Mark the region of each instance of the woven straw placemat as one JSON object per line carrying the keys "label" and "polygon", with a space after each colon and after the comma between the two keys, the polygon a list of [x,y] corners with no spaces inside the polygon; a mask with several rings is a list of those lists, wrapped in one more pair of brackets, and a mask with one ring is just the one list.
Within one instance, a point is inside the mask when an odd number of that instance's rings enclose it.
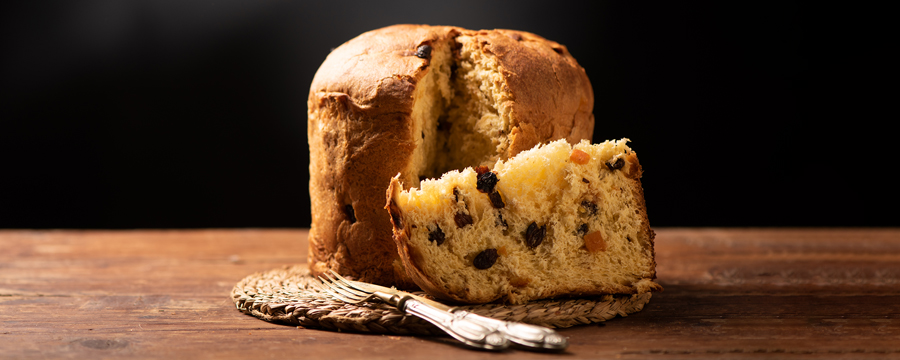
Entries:
{"label": "woven straw placemat", "polygon": [[[321,329],[386,334],[434,335],[444,334],[439,328],[419,318],[407,315],[390,305],[376,301],[357,304],[348,304],[331,298],[309,285],[316,280],[309,273],[306,265],[296,265],[253,274],[238,282],[232,291],[232,298],[238,310],[266,321]],[[503,320],[522,322],[554,328],[562,328],[605,321],[618,315],[624,316],[641,310],[651,297],[650,293],[634,295],[607,295],[588,298],[534,301],[523,305],[487,304],[460,307],[466,311]],[[417,295],[428,296],[418,291]]]}

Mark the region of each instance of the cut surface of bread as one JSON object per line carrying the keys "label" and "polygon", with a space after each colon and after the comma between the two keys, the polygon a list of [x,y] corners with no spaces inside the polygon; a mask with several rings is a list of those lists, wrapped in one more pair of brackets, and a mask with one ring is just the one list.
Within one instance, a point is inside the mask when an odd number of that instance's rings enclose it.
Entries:
{"label": "cut surface of bread", "polygon": [[562,45],[527,32],[508,30],[468,30],[449,26],[397,25],[366,32],[333,50],[318,70],[311,86],[308,101],[308,134],[310,154],[310,190],[312,221],[309,236],[309,267],[314,276],[332,270],[354,279],[403,288],[416,288],[416,284],[408,277],[391,238],[391,224],[384,208],[384,193],[393,176],[399,173],[404,186],[417,186],[422,178],[436,178],[451,170],[480,165],[492,166],[496,161],[506,159],[537,144],[564,138],[572,143],[591,138],[594,124],[592,90],[584,70]]}
{"label": "cut surface of bread", "polygon": [[492,169],[481,167],[450,171],[439,179],[421,181],[418,187],[405,190],[398,176],[393,179],[387,193],[387,209],[393,225],[393,236],[406,269],[412,279],[425,291],[442,299],[465,303],[507,302],[517,304],[532,300],[564,295],[630,294],[662,289],[655,281],[655,266],[652,231],[649,226],[640,178],[643,172],[636,156],[624,139],[593,145],[584,140],[573,146],[561,140],[523,152],[505,161],[498,161]]}

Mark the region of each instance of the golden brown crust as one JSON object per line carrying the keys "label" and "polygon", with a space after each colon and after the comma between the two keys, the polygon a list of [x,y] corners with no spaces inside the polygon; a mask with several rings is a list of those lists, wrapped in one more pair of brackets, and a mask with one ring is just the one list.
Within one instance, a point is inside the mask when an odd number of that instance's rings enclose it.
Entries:
{"label": "golden brown crust", "polygon": [[312,274],[319,274],[329,269],[360,280],[411,289],[416,285],[400,266],[398,250],[391,238],[391,223],[381,198],[393,176],[407,169],[415,147],[411,131],[413,102],[417,83],[428,73],[429,59],[415,56],[419,45],[448,41],[463,33],[477,37],[486,51],[496,56],[513,99],[510,105],[511,143],[503,159],[541,143],[563,138],[572,143],[591,138],[593,127],[593,94],[585,72],[563,46],[530,33],[508,30],[472,31],[454,27],[418,25],[396,25],[365,33],[336,48],[326,59],[313,79],[308,100],[308,132],[310,151],[310,193],[313,218],[309,238],[309,263]]}
{"label": "golden brown crust", "polygon": [[413,100],[412,95],[415,83],[424,76],[430,59],[416,56],[417,48],[421,45],[452,38],[459,32],[460,28],[419,25],[396,25],[364,33],[333,50],[328,56],[315,75],[310,90],[310,101],[317,94],[326,95],[330,93],[346,94],[357,107],[382,113],[397,112],[408,113],[411,109]]}
{"label": "golden brown crust", "polygon": [[[649,219],[642,184],[640,180],[642,176],[643,171],[638,159],[636,153],[632,151],[626,157],[626,162],[628,167],[627,172],[634,181],[634,185],[632,188],[634,198],[637,199],[638,215],[641,219],[644,226],[641,232],[642,239],[639,241],[646,241],[643,248],[649,248],[652,261],[650,269],[649,279],[656,279],[655,242],[655,232],[649,227]],[[658,292],[664,289],[654,282],[651,289]]]}
{"label": "golden brown crust", "polygon": [[511,127],[511,143],[505,158],[511,157],[538,144],[563,138],[573,145],[583,139],[592,139],[594,120],[592,112],[594,100],[592,88],[584,70],[569,53],[565,46],[530,33],[512,30],[478,31],[475,36],[482,45],[484,51],[497,57],[509,90],[515,97],[510,111]]}
{"label": "golden brown crust", "polygon": [[405,169],[415,146],[408,129],[410,125],[415,85],[425,74],[429,60],[416,56],[416,49],[423,44],[450,38],[456,34],[456,28],[407,25],[401,25],[367,32],[335,49],[325,60],[313,80],[308,101],[308,134],[310,149],[310,192],[313,218],[309,239],[309,262],[312,273],[317,275],[329,269],[360,280],[414,289],[415,284],[392,265],[399,257],[391,239],[391,228],[388,216],[383,210],[383,191],[393,175]]}

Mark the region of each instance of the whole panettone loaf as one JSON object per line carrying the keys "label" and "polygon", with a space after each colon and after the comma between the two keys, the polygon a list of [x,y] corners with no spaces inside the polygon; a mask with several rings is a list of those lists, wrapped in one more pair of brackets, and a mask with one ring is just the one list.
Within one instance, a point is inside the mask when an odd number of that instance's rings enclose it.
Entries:
{"label": "whole panettone loaf", "polygon": [[508,30],[473,31],[454,27],[415,25],[397,25],[365,33],[332,50],[314,77],[308,100],[308,136],[310,152],[310,188],[312,221],[309,237],[309,266],[314,275],[330,269],[359,280],[407,288],[416,287],[403,268],[391,236],[390,216],[383,210],[385,190],[396,174],[405,186],[417,186],[423,178],[435,178],[448,171],[478,165],[491,165],[539,144],[562,138],[572,143],[591,138],[593,127],[593,93],[585,72],[563,46],[530,33]]}
{"label": "whole panettone loaf", "polygon": [[449,172],[439,179],[422,181],[419,187],[403,191],[401,179],[393,179],[387,194],[394,235],[401,258],[414,281],[430,294],[446,300],[468,303],[503,301],[512,303],[563,295],[632,294],[662,289],[655,281],[654,236],[649,226],[640,178],[642,171],[635,152],[629,150],[624,139],[591,145],[585,141],[574,146],[558,141],[523,152],[507,161],[499,161],[492,169],[481,167]]}

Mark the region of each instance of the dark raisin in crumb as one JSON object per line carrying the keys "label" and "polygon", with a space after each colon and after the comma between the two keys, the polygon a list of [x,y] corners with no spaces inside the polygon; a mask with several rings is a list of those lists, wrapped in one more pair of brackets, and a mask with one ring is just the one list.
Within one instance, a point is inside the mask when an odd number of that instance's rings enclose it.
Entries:
{"label": "dark raisin in crumb", "polygon": [[525,234],[525,241],[526,245],[530,248],[535,248],[540,245],[543,241],[546,233],[546,225],[538,227],[536,223],[532,222],[528,227]]}
{"label": "dark raisin in crumb", "polygon": [[581,181],[585,183],[589,183],[591,182],[586,179],[587,178],[582,178],[582,179]]}
{"label": "dark raisin in crumb", "polygon": [[495,223],[497,226],[501,227],[505,230],[506,229],[508,229],[508,225],[506,221],[503,218],[501,213],[499,211],[498,214],[497,220]]}
{"label": "dark raisin in crumb", "polygon": [[344,209],[347,216],[351,224],[355,223],[357,221],[353,207],[351,204],[346,204]]}
{"label": "dark raisin in crumb", "polygon": [[478,175],[477,178],[477,190],[478,190],[484,193],[490,193],[494,191],[494,188],[499,180],[494,172],[485,172]]}
{"label": "dark raisin in crumb", "polygon": [[483,251],[476,256],[473,261],[473,265],[478,269],[484,270],[489,268],[493,266],[499,257],[498,253],[496,249],[491,248]]}
{"label": "dark raisin in crumb", "polygon": [[589,229],[587,224],[586,223],[582,223],[577,230],[577,234],[580,236],[584,236],[588,231]]}
{"label": "dark raisin in crumb", "polygon": [[624,165],[624,160],[621,158],[617,158],[616,161],[612,163],[608,162],[606,164],[608,168],[612,170],[616,170],[621,169]]}
{"label": "dark raisin in crumb", "polygon": [[626,240],[630,243],[633,241],[629,236],[626,236]]}
{"label": "dark raisin in crumb", "polygon": [[424,132],[421,132],[421,136],[423,140],[425,137],[425,136]]}
{"label": "dark raisin in crumb", "polygon": [[499,209],[504,208],[505,204],[501,196],[498,191],[495,191],[489,194],[489,198],[493,207]]}
{"label": "dark raisin in crumb", "polygon": [[425,44],[420,46],[417,49],[416,56],[423,59],[429,59],[431,55],[432,49],[433,48],[429,45]]}
{"label": "dark raisin in crumb", "polygon": [[438,226],[437,225],[435,230],[430,232],[428,237],[429,241],[435,242],[436,240],[437,245],[441,245],[445,240],[446,238],[444,233],[440,227]]}
{"label": "dark raisin in crumb", "polygon": [[481,175],[491,170],[486,166],[482,166],[484,165],[480,166],[477,166],[474,170],[476,171],[477,175]]}
{"label": "dark raisin in crumb", "polygon": [[458,227],[461,228],[474,223],[473,218],[469,215],[464,213],[458,212],[454,217],[454,219]]}
{"label": "dark raisin in crumb", "polygon": [[454,201],[457,202],[459,202],[459,192],[458,188],[453,188]]}
{"label": "dark raisin in crumb", "polygon": [[587,200],[583,200],[580,205],[591,215],[595,215],[596,214],[598,210],[598,206],[593,202]]}

